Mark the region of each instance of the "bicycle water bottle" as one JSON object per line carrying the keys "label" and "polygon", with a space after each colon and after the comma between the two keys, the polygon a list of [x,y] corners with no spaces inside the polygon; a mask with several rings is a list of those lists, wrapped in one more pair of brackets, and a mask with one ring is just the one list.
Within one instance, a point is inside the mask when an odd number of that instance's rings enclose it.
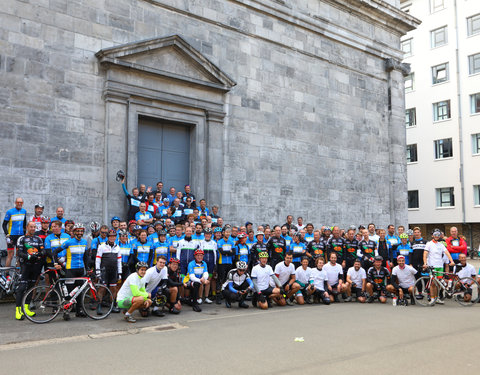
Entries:
{"label": "bicycle water bottle", "polygon": [[6,278],[2,275],[0,278],[0,283],[3,288],[5,286],[7,281],[6,282]]}
{"label": "bicycle water bottle", "polygon": [[5,287],[7,290],[10,286],[11,282],[11,277],[9,276],[8,275],[6,279]]}
{"label": "bicycle water bottle", "polygon": [[65,296],[65,297],[69,295],[68,292],[68,290],[65,284],[62,284],[62,288],[63,296]]}
{"label": "bicycle water bottle", "polygon": [[448,283],[448,288],[451,288],[452,286],[452,280],[449,280]]}
{"label": "bicycle water bottle", "polygon": [[392,305],[395,306],[397,306],[397,297],[394,297],[392,301]]}
{"label": "bicycle water bottle", "polygon": [[74,296],[79,289],[78,285],[77,287],[76,287],[71,291],[73,292],[70,292],[69,296],[72,297]]}

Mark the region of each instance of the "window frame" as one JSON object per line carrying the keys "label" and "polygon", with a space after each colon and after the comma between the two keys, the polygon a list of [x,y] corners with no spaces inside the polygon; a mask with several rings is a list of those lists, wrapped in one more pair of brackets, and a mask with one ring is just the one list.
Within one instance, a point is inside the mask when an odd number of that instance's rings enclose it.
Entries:
{"label": "window frame", "polygon": [[[419,191],[417,190],[409,190],[407,193],[407,205],[408,209],[419,209]],[[411,203],[415,203],[416,201],[416,205]],[[417,207],[412,207],[415,206]]]}
{"label": "window frame", "polygon": [[418,157],[417,144],[408,144],[406,147],[406,151],[407,163],[413,163],[418,162]]}
{"label": "window frame", "polygon": [[[451,103],[450,99],[446,99],[448,100],[443,100],[432,104],[433,112],[433,121],[436,122],[445,121],[451,119]],[[442,109],[442,113],[440,116],[439,109],[443,108],[444,106],[446,109],[444,112]],[[439,105],[442,104],[441,106]]]}
{"label": "window frame", "polygon": [[[415,84],[414,86],[415,79],[414,78],[415,76],[413,72],[404,77],[404,86],[405,92],[410,92],[414,91]],[[407,86],[406,84],[408,80],[408,78],[410,78],[411,84],[411,86]]]}
{"label": "window frame", "polygon": [[[445,187],[443,188],[436,188],[436,208],[450,208],[455,207],[455,196],[454,187]],[[447,195],[449,199],[444,201],[443,198],[444,200],[445,195]]]}
{"label": "window frame", "polygon": [[[447,25],[446,25],[430,31],[431,41],[431,48],[437,48],[448,44],[448,29]],[[444,43],[442,44],[436,44],[436,37],[435,37],[440,30],[443,30],[444,34]]]}
{"label": "window frame", "polygon": [[473,185],[474,191],[474,206],[480,206],[480,185]]}
{"label": "window frame", "polygon": [[[472,75],[480,73],[480,51],[479,53],[473,54],[468,56],[469,74],[470,75]],[[475,68],[475,64],[476,66],[476,71],[472,71],[472,68]]]}
{"label": "window frame", "polygon": [[480,133],[475,133],[471,135],[472,145],[472,155],[480,155]]}
{"label": "window frame", "polygon": [[[412,44],[413,38],[409,38],[402,41],[401,42],[401,49],[404,53],[404,58],[409,57],[413,55],[413,42]],[[407,52],[403,49],[404,45],[407,45],[407,41],[410,47],[409,50],[409,52]]]}
{"label": "window frame", "polygon": [[[449,80],[449,61],[445,63],[440,64],[431,67],[432,79],[432,84],[434,85],[446,82],[450,81]],[[438,77],[438,73],[442,71],[445,71],[445,75],[444,79],[439,79]],[[444,68],[442,69],[439,68]]]}
{"label": "window frame", "polygon": [[[480,34],[480,13],[478,14],[476,14],[469,17],[467,17],[467,36],[473,36],[477,34]],[[473,29],[473,22],[478,22],[478,29],[476,30]]]}
{"label": "window frame", "polygon": [[471,105],[470,110],[471,110],[470,114],[476,114],[480,113],[480,92],[469,95],[471,96],[470,97],[470,103]]}
{"label": "window frame", "polygon": [[[453,156],[453,142],[452,138],[446,138],[442,139],[434,140],[434,150],[435,160],[439,160],[443,159],[452,158]],[[445,141],[449,141],[449,150],[445,150],[447,142]]]}
{"label": "window frame", "polygon": [[[446,8],[445,5],[445,0],[430,0],[430,13],[432,14],[442,10]],[[435,6],[436,2],[437,1],[441,1],[441,5],[439,5]]]}
{"label": "window frame", "polygon": [[[408,128],[413,127],[417,125],[416,116],[416,107],[412,107],[405,110],[405,124],[406,128]],[[407,121],[407,117],[408,119],[410,121]]]}

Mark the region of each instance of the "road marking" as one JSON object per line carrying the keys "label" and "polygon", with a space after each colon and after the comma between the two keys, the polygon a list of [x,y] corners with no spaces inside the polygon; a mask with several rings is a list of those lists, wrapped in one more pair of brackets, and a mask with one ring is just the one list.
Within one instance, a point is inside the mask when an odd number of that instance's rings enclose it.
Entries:
{"label": "road marking", "polygon": [[48,339],[14,343],[0,345],[0,352],[3,351],[15,350],[40,346],[43,345],[59,344],[63,343],[85,341],[111,337],[153,332],[162,332],[187,328],[189,327],[176,323],[168,323],[170,324],[165,324],[140,328],[131,328],[123,330],[107,332],[96,334],[81,335],[69,337]]}

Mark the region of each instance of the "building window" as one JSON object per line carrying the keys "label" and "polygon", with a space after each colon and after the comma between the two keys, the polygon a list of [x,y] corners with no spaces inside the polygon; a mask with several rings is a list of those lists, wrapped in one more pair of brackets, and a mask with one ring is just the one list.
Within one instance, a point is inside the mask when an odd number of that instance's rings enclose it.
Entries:
{"label": "building window", "polygon": [[407,57],[412,56],[412,38],[411,38],[401,42],[401,48],[404,53],[404,57]]}
{"label": "building window", "polygon": [[419,208],[419,197],[418,190],[411,190],[413,191],[408,191],[408,208],[410,209]]}
{"label": "building window", "polygon": [[467,30],[468,36],[474,35],[480,33],[480,14],[478,14],[467,18]]}
{"label": "building window", "polygon": [[477,207],[478,206],[480,205],[480,185],[474,185],[474,203]]}
{"label": "building window", "polygon": [[445,8],[444,0],[430,0],[430,12],[433,13],[434,13],[441,10]]}
{"label": "building window", "polygon": [[414,73],[411,73],[405,77],[405,92],[408,92],[413,91],[414,87]]}
{"label": "building window", "polygon": [[448,187],[446,188],[440,188],[436,189],[437,207],[452,207],[455,205],[454,198],[454,188],[452,187]]}
{"label": "building window", "polygon": [[410,144],[412,145],[407,145],[406,151],[407,153],[407,163],[417,162],[418,161],[417,152],[417,144]]}
{"label": "building window", "polygon": [[476,133],[478,134],[472,134],[472,153],[475,154],[480,154],[480,133]]}
{"label": "building window", "polygon": [[435,66],[432,67],[432,84],[436,84],[448,81],[449,79],[449,63],[446,63]]}
{"label": "building window", "polygon": [[478,93],[470,95],[471,101],[471,114],[480,113],[480,93]]}
{"label": "building window", "polygon": [[447,44],[448,41],[447,26],[445,26],[431,31],[431,47],[433,48],[442,46]]}
{"label": "building window", "polygon": [[409,108],[411,109],[406,109],[405,115],[406,127],[409,127],[416,126],[416,108]]}
{"label": "building window", "polygon": [[438,121],[450,119],[451,118],[450,105],[450,100],[445,100],[447,101],[436,102],[438,103],[433,103],[433,113],[434,121]]}
{"label": "building window", "polygon": [[469,59],[469,74],[473,74],[480,73],[480,53],[474,55],[472,55],[468,57]]}
{"label": "building window", "polygon": [[452,157],[453,155],[452,141],[451,137],[446,139],[434,140],[435,152],[435,159],[439,159]]}

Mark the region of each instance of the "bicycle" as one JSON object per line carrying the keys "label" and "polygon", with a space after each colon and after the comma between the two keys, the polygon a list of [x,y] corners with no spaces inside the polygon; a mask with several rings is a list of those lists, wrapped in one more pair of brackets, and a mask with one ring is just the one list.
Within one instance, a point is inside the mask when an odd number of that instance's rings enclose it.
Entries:
{"label": "bicycle", "polygon": [[[99,284],[94,284],[90,276],[73,278],[58,278],[58,271],[54,267],[50,267],[41,274],[54,273],[50,279],[55,281],[49,285],[38,285],[31,288],[24,295],[22,301],[22,309],[27,319],[35,323],[42,324],[52,321],[60,312],[69,314],[75,303],[80,303],[82,308],[86,315],[92,319],[97,320],[105,319],[111,313],[114,303],[113,295],[110,290],[106,286]],[[82,285],[75,287],[69,294],[66,286],[66,282],[74,282],[76,281],[82,281]],[[28,301],[30,301],[29,308],[36,315],[28,316],[25,312],[24,306]]]}
{"label": "bicycle", "polygon": [[[20,277],[20,267],[0,267],[0,299],[4,298],[8,295],[14,295],[17,288]],[[10,275],[10,281],[7,282],[6,274],[9,273]]]}
{"label": "bicycle", "polygon": [[[433,306],[439,298],[440,291],[443,291],[446,298],[454,300],[462,306],[472,306],[478,302],[480,297],[480,284],[474,279],[470,277],[465,277],[461,278],[454,273],[434,271],[434,267],[428,267],[429,272],[429,276],[423,276],[416,281],[414,288],[414,296],[420,298],[417,298],[416,302],[423,306]],[[437,290],[436,296],[432,296],[431,289],[434,284]],[[443,275],[444,277],[440,279],[436,276]]]}

